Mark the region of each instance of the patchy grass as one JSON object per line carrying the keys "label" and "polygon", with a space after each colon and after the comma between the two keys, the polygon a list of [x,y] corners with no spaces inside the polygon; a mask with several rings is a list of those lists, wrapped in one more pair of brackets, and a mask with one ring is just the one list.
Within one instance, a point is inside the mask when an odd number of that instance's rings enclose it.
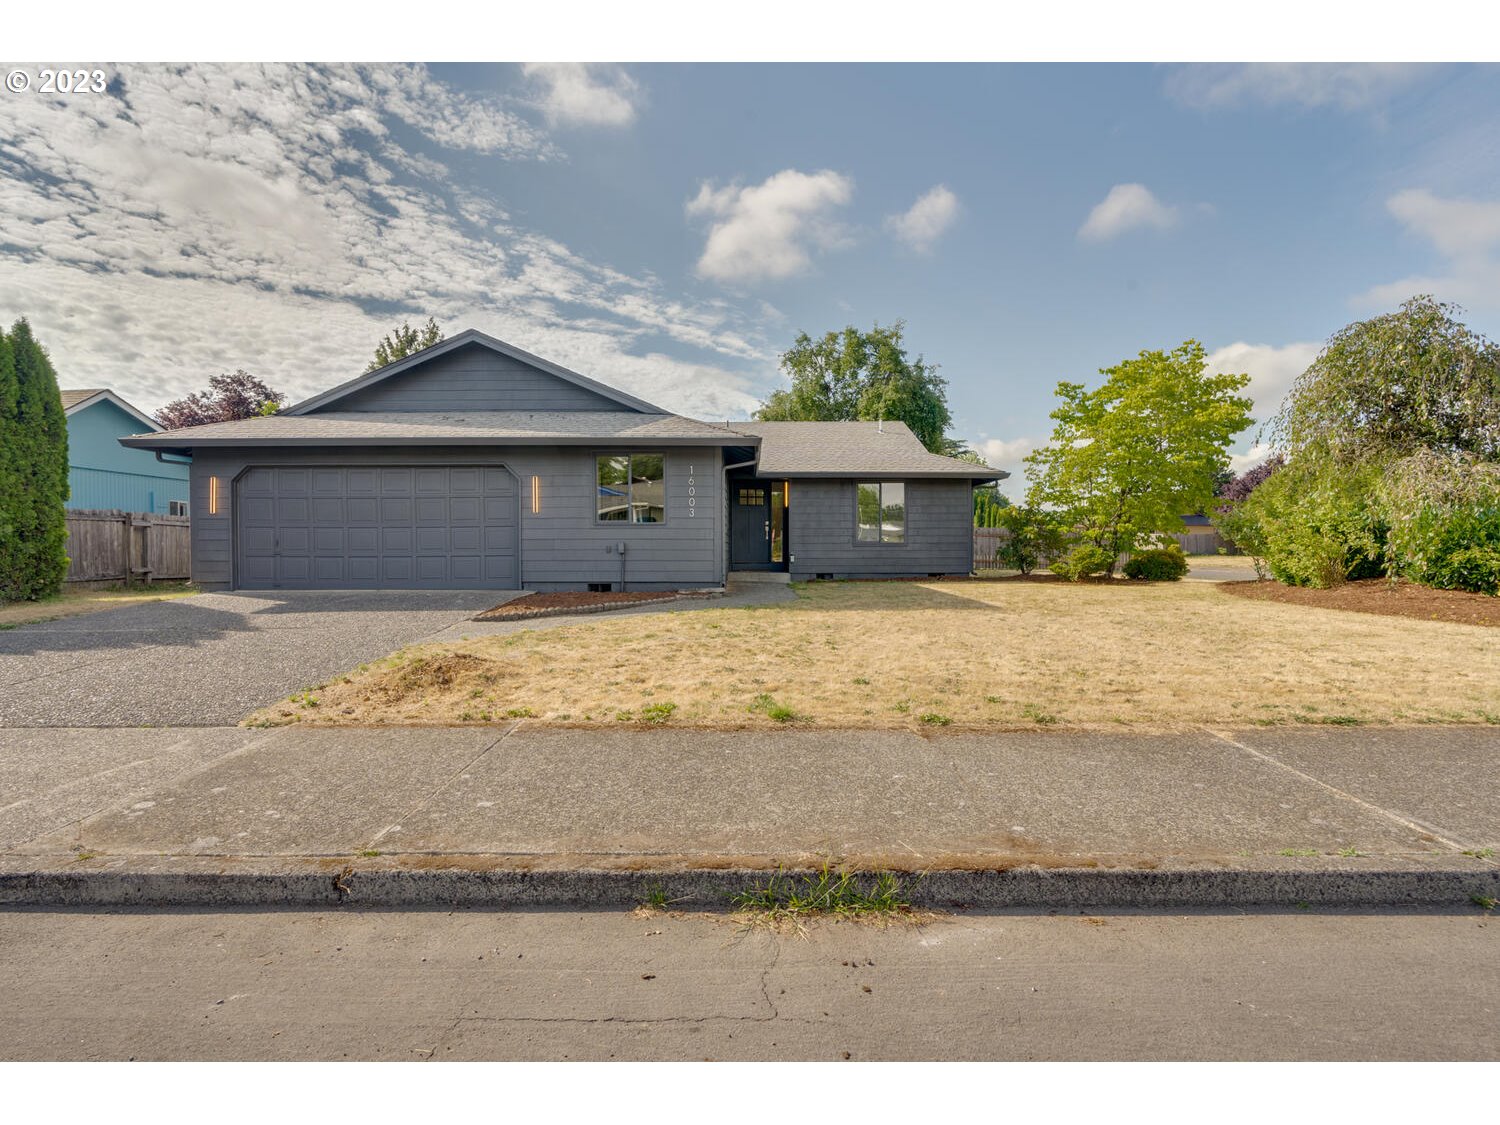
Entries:
{"label": "patchy grass", "polygon": [[63,592],[55,597],[33,601],[0,602],[0,630],[113,609],[132,604],[170,600],[190,596],[201,592],[190,583],[164,582],[148,585],[104,586],[73,590],[65,588]]}
{"label": "patchy grass", "polygon": [[799,876],[788,876],[778,872],[763,883],[734,895],[731,901],[737,917],[751,925],[763,925],[771,928],[798,927],[802,922],[819,917],[866,920],[919,920],[901,880],[890,872],[879,872],[872,883],[864,884],[850,872],[836,872],[826,864],[818,873]]}
{"label": "patchy grass", "polygon": [[1207,583],[1035,583],[979,582],[814,583],[801,587],[795,602],[745,607],[715,607],[585,622],[405,649],[320,688],[316,708],[282,702],[250,717],[255,723],[422,724],[499,721],[505,714],[529,711],[536,722],[581,726],[652,722],[668,698],[672,727],[804,727],[924,729],[1176,729],[1205,723],[1231,726],[1482,723],[1495,716],[1494,684],[1500,681],[1500,632],[1447,622],[1386,618],[1234,597]]}

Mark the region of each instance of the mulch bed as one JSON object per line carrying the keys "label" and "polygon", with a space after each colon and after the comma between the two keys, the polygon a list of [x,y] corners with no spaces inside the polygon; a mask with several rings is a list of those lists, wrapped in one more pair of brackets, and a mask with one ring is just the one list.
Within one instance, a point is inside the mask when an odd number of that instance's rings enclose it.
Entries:
{"label": "mulch bed", "polygon": [[476,615],[472,620],[483,621],[500,620],[576,612],[597,612],[607,609],[678,598],[680,594],[674,591],[640,592],[584,592],[569,591],[561,592],[526,594]]}
{"label": "mulch bed", "polygon": [[1500,628],[1500,597],[1462,591],[1433,589],[1403,581],[1393,585],[1386,579],[1376,578],[1349,582],[1331,589],[1317,589],[1284,585],[1274,580],[1226,582],[1216,584],[1224,593],[1246,598],[1380,615],[1444,621]]}

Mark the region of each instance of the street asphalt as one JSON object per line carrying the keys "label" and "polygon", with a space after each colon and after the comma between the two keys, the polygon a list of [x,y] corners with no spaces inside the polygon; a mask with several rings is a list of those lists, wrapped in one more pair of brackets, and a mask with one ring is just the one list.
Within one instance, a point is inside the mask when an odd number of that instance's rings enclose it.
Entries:
{"label": "street asphalt", "polygon": [[[701,1060],[1493,1060],[1500,1057],[1500,921],[1468,905],[1457,911],[1174,913],[956,914],[920,926],[813,923],[803,934],[748,931],[723,916],[605,912],[375,911],[269,912],[0,912],[0,1058],[11,1060]],[[1085,1105],[1090,1092],[1058,1090],[1059,1105]]]}

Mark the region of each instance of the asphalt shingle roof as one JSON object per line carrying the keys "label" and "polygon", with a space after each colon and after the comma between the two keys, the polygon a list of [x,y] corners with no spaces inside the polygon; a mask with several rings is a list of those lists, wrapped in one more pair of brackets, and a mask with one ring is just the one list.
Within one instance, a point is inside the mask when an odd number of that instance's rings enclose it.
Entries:
{"label": "asphalt shingle roof", "polygon": [[1002,471],[929,452],[902,421],[878,422],[734,422],[726,424],[734,431],[761,438],[758,476],[848,476],[861,475],[919,477],[966,477],[972,479],[999,479],[1010,475]]}
{"label": "asphalt shingle roof", "polygon": [[102,387],[94,389],[84,389],[60,390],[63,409],[67,410],[90,398],[103,393]]}
{"label": "asphalt shingle roof", "polygon": [[544,443],[575,443],[595,441],[691,443],[734,445],[737,434],[722,426],[670,414],[645,414],[627,411],[452,411],[437,413],[391,412],[321,412],[304,415],[276,415],[183,428],[124,439],[131,445],[149,448],[190,448],[199,446],[266,445],[378,445]]}

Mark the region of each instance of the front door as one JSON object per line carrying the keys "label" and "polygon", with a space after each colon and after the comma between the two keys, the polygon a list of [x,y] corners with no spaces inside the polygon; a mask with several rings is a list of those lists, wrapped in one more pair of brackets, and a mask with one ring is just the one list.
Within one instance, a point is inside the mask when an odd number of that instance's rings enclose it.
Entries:
{"label": "front door", "polygon": [[786,539],[786,519],[783,481],[747,480],[729,481],[730,489],[731,569],[748,570],[787,570]]}

